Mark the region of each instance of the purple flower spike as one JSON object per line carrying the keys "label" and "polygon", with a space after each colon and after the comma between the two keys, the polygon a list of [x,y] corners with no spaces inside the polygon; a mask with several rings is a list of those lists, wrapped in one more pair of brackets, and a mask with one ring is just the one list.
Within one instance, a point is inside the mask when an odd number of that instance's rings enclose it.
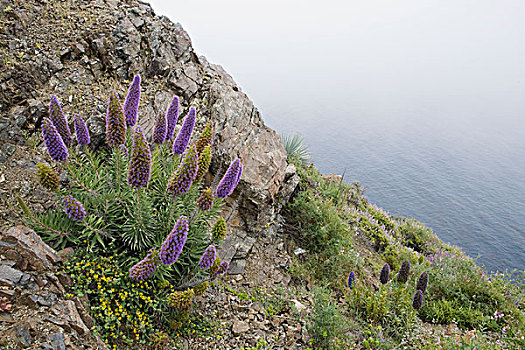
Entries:
{"label": "purple flower spike", "polygon": [[125,140],[126,132],[126,123],[122,106],[115,91],[111,91],[110,93],[108,106],[107,110],[106,125],[106,141],[109,146],[112,147],[124,144]]}
{"label": "purple flower spike", "polygon": [[69,216],[69,218],[75,221],[83,221],[86,215],[86,212],[82,204],[75,198],[71,195],[66,195],[62,197],[61,205],[63,205],[65,213]]}
{"label": "purple flower spike", "polygon": [[421,290],[423,294],[425,293],[427,288],[428,282],[429,277],[427,272],[423,272],[420,276],[417,283],[416,288],[417,290]]}
{"label": "purple flower spike", "polygon": [[229,263],[226,261],[222,261],[220,265],[217,273],[220,275],[223,275],[228,271],[229,267]]}
{"label": "purple flower spike", "polygon": [[189,112],[185,119],[182,127],[173,144],[173,154],[182,154],[186,149],[192,134],[195,123],[196,117],[196,112],[194,107],[192,107]]}
{"label": "purple flower spike", "polygon": [[72,137],[71,132],[68,125],[67,120],[64,114],[56,96],[51,94],[51,98],[49,108],[49,118],[55,126],[63,141],[66,146],[70,145],[72,141]]}
{"label": "purple flower spike", "polygon": [[381,271],[380,276],[380,281],[382,284],[386,284],[388,281],[390,273],[390,267],[388,263],[385,263]]}
{"label": "purple flower spike", "polygon": [[168,182],[167,189],[168,194],[173,197],[174,201],[182,194],[186,193],[190,188],[197,175],[198,167],[198,155],[196,151],[196,147],[192,144],[186,153],[182,162],[176,171],[174,171],[170,178]]}
{"label": "purple flower spike", "polygon": [[212,191],[211,188],[208,188],[203,191],[197,200],[197,205],[200,210],[205,211],[209,211],[213,205],[214,200],[214,196]]}
{"label": "purple flower spike", "polygon": [[243,166],[241,165],[236,179],[233,186],[232,187],[230,192],[229,195],[231,195],[237,186],[241,178],[243,170]]}
{"label": "purple flower spike", "polygon": [[162,144],[166,140],[167,126],[167,121],[165,112],[161,110],[158,115],[154,126],[154,130],[152,140],[153,143]]}
{"label": "purple flower spike", "polygon": [[136,281],[143,281],[149,278],[155,271],[158,266],[158,253],[154,247],[148,253],[145,258],[140,261],[136,264],[129,270],[129,274],[130,278]]}
{"label": "purple flower spike", "polygon": [[241,169],[240,161],[237,157],[232,163],[219,183],[216,190],[216,195],[221,198],[225,198],[232,193],[238,181],[239,174]]}
{"label": "purple flower spike", "polygon": [[121,157],[127,161],[129,158],[128,150],[125,145],[120,145],[119,148]]}
{"label": "purple flower spike", "polygon": [[74,118],[74,125],[75,133],[77,137],[77,140],[78,144],[82,145],[86,145],[90,143],[90,136],[89,131],[84,120],[83,119],[80,114],[76,114]]}
{"label": "purple flower spike", "polygon": [[133,81],[130,86],[125,100],[124,107],[125,118],[127,127],[132,127],[136,124],[137,118],[138,108],[141,91],[141,87],[140,85],[141,79],[139,75],[136,75]]}
{"label": "purple flower spike", "polygon": [[129,165],[128,176],[127,180],[131,187],[138,189],[142,187],[146,187],[150,179],[151,171],[151,153],[149,145],[144,136],[140,127],[138,125],[135,130],[131,159]]}
{"label": "purple flower spike", "polygon": [[42,124],[42,136],[47,149],[50,156],[53,160],[62,162],[67,160],[68,156],[68,150],[54,124],[48,119],[44,117]]}
{"label": "purple flower spike", "polygon": [[159,255],[160,259],[163,264],[168,265],[173,264],[178,258],[181,253],[187,238],[189,227],[187,217],[181,216],[176,223],[173,228],[171,232],[170,232],[161,246]]}
{"label": "purple flower spike", "polygon": [[348,286],[350,289],[354,289],[353,288],[355,284],[355,275],[354,271],[352,271],[349,273],[348,282]]}
{"label": "purple flower spike", "polygon": [[423,293],[421,290],[417,290],[413,298],[413,308],[416,309],[416,310],[421,308],[422,307],[423,299]]}
{"label": "purple flower spike", "polygon": [[212,266],[216,258],[216,253],[215,246],[213,245],[209,245],[204,252],[199,262],[199,265],[202,269],[207,270]]}
{"label": "purple flower spike", "polygon": [[178,120],[179,114],[179,98],[175,95],[168,109],[166,114],[167,122],[167,129],[166,140],[171,140],[173,137],[175,129],[176,124]]}

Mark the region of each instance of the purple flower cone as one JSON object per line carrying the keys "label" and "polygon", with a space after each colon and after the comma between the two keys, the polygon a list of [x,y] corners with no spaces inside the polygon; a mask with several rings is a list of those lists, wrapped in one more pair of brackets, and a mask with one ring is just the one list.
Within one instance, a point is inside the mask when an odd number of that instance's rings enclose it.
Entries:
{"label": "purple flower cone", "polygon": [[136,264],[129,270],[129,274],[130,278],[136,281],[143,281],[149,278],[155,271],[158,266],[158,260],[156,248],[152,248],[148,253],[145,258],[140,261]]}
{"label": "purple flower cone", "polygon": [[211,267],[214,262],[216,258],[216,253],[215,246],[213,245],[209,245],[204,252],[199,262],[199,265],[202,269],[207,270]]}
{"label": "purple flower cone", "polygon": [[83,221],[86,215],[86,212],[82,204],[75,198],[71,195],[62,196],[62,200],[61,202],[64,208],[65,213],[67,214],[69,218],[75,221]]}
{"label": "purple flower cone", "polygon": [[112,147],[124,144],[126,135],[126,123],[122,106],[115,91],[111,91],[110,93],[108,106],[107,110],[106,125],[106,141],[109,146]]}
{"label": "purple flower cone", "polygon": [[78,144],[82,145],[86,145],[90,143],[90,136],[89,131],[84,120],[81,116],[80,114],[76,114],[74,118],[74,125],[75,133],[77,137],[77,140]]}
{"label": "purple flower cone", "polygon": [[179,99],[176,95],[172,101],[168,109],[166,114],[167,122],[167,129],[166,140],[171,140],[173,137],[175,129],[176,124],[178,120],[179,114]]}
{"label": "purple flower cone", "polygon": [[162,144],[166,139],[167,127],[167,123],[165,111],[160,110],[155,123],[153,135],[152,140],[153,143]]}
{"label": "purple flower cone", "polygon": [[167,189],[168,194],[173,197],[174,200],[182,194],[186,193],[190,188],[193,182],[197,175],[198,167],[198,155],[196,151],[196,148],[193,144],[187,151],[183,160],[181,164],[177,170],[173,173],[168,182]]}
{"label": "purple flower cone", "polygon": [[216,195],[221,198],[225,198],[232,193],[240,178],[241,168],[240,161],[237,157],[232,163],[219,183],[216,190]]}
{"label": "purple flower cone", "polygon": [[138,189],[144,187],[146,187],[150,179],[151,173],[151,153],[149,145],[144,136],[140,127],[138,125],[135,129],[134,141],[133,142],[131,159],[129,165],[128,176],[127,180],[131,187]]}
{"label": "purple flower cone", "polygon": [[196,117],[196,113],[195,108],[191,107],[189,112],[185,119],[182,127],[173,144],[173,154],[182,154],[186,149],[192,134],[195,123]]}
{"label": "purple flower cone", "polygon": [[63,141],[66,146],[70,145],[72,141],[72,137],[71,132],[68,125],[67,120],[64,114],[56,96],[51,94],[51,98],[49,108],[49,117],[50,121],[54,124]]}
{"label": "purple flower cone", "polygon": [[44,117],[42,124],[42,136],[47,149],[50,156],[53,160],[62,162],[67,160],[69,154],[67,148],[62,139],[54,124],[48,119]]}
{"label": "purple flower cone", "polygon": [[173,264],[178,258],[181,253],[187,238],[189,227],[187,217],[181,216],[174,226],[171,232],[170,232],[161,246],[159,255],[160,259],[163,264],[168,265]]}
{"label": "purple flower cone", "polygon": [[130,86],[125,100],[124,107],[125,118],[127,127],[132,127],[136,124],[137,118],[139,101],[141,92],[141,87],[140,85],[141,79],[139,75],[136,75],[133,81]]}

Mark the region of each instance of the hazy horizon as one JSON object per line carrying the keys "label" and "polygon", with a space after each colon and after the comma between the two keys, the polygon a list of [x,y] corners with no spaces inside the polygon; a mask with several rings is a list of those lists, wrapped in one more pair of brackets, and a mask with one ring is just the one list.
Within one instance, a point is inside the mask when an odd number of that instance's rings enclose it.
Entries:
{"label": "hazy horizon", "polygon": [[346,173],[346,181],[360,181],[367,189],[366,195],[375,203],[396,214],[414,217],[430,225],[442,239],[461,246],[469,255],[483,254],[481,261],[490,268],[521,267],[525,264],[525,147],[525,1],[370,1],[327,1],[308,4],[297,1],[256,3],[240,1],[199,1],[176,4],[163,0],[151,0],[154,11],[182,24],[190,36],[197,54],[206,56],[209,61],[222,65],[254,102],[268,125],[280,132],[301,134],[310,148],[315,165],[324,173]]}

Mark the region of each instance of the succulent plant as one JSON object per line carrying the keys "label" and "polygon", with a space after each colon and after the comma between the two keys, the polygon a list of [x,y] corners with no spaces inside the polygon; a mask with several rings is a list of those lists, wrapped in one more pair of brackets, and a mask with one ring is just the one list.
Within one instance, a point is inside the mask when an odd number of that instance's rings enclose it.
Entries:
{"label": "succulent plant", "polygon": [[62,162],[66,161],[69,155],[67,148],[55,126],[48,118],[44,118],[42,124],[42,136],[47,149],[49,154],[52,159],[58,162]]}
{"label": "succulent plant", "polygon": [[133,80],[130,86],[125,100],[123,109],[125,114],[125,119],[127,127],[132,127],[136,124],[138,111],[139,102],[141,91],[141,85],[140,87],[141,80],[139,75],[136,75]]}
{"label": "succulent plant", "polygon": [[182,154],[186,149],[191,137],[195,123],[196,117],[196,112],[194,107],[191,107],[189,112],[184,121],[183,125],[178,134],[173,144],[173,154]]}
{"label": "succulent plant", "polygon": [[142,132],[143,131],[138,125],[135,129],[131,158],[129,164],[128,175],[127,180],[130,186],[137,189],[144,187],[147,187],[151,174],[151,153],[149,145]]}
{"label": "succulent plant", "polygon": [[177,221],[174,226],[171,232],[170,232],[161,246],[159,255],[160,259],[163,264],[168,265],[173,264],[178,258],[181,253],[184,246],[186,242],[189,228],[187,217],[181,216]]}
{"label": "succulent plant", "polygon": [[37,175],[39,179],[42,186],[50,190],[55,191],[57,190],[60,184],[59,175],[47,164],[43,163],[39,163],[36,165],[37,171]]}
{"label": "succulent plant", "polygon": [[380,281],[382,284],[386,284],[388,282],[390,273],[390,267],[388,263],[385,263],[381,271],[380,276]]}
{"label": "succulent plant", "polygon": [[72,139],[71,131],[70,131],[67,120],[64,114],[56,96],[55,95],[51,95],[50,103],[49,108],[49,120],[54,124],[64,143],[67,146],[71,145]]}

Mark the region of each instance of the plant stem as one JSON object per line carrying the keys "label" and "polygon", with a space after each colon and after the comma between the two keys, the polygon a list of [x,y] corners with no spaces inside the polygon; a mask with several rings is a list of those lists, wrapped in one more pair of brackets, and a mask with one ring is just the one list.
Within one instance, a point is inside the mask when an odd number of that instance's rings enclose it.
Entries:
{"label": "plant stem", "polygon": [[72,177],[73,177],[74,181],[86,191],[89,193],[93,194],[96,193],[92,190],[86,187],[78,178],[72,171],[69,166],[67,161],[62,163]]}
{"label": "plant stem", "polygon": [[101,178],[98,172],[98,170],[96,166],[95,165],[92,152],[89,149],[87,145],[85,145],[85,153],[87,154],[91,164],[93,167],[93,168],[95,171],[97,178],[98,179],[100,180]]}
{"label": "plant stem", "polygon": [[140,196],[141,194],[141,188],[138,188],[137,191],[137,198],[136,215],[137,219],[138,217],[139,229],[142,228],[143,224],[142,226],[141,208]]}
{"label": "plant stem", "polygon": [[116,153],[117,158],[116,163],[115,180],[117,191],[117,193],[120,197],[120,150],[118,149],[116,149]]}

